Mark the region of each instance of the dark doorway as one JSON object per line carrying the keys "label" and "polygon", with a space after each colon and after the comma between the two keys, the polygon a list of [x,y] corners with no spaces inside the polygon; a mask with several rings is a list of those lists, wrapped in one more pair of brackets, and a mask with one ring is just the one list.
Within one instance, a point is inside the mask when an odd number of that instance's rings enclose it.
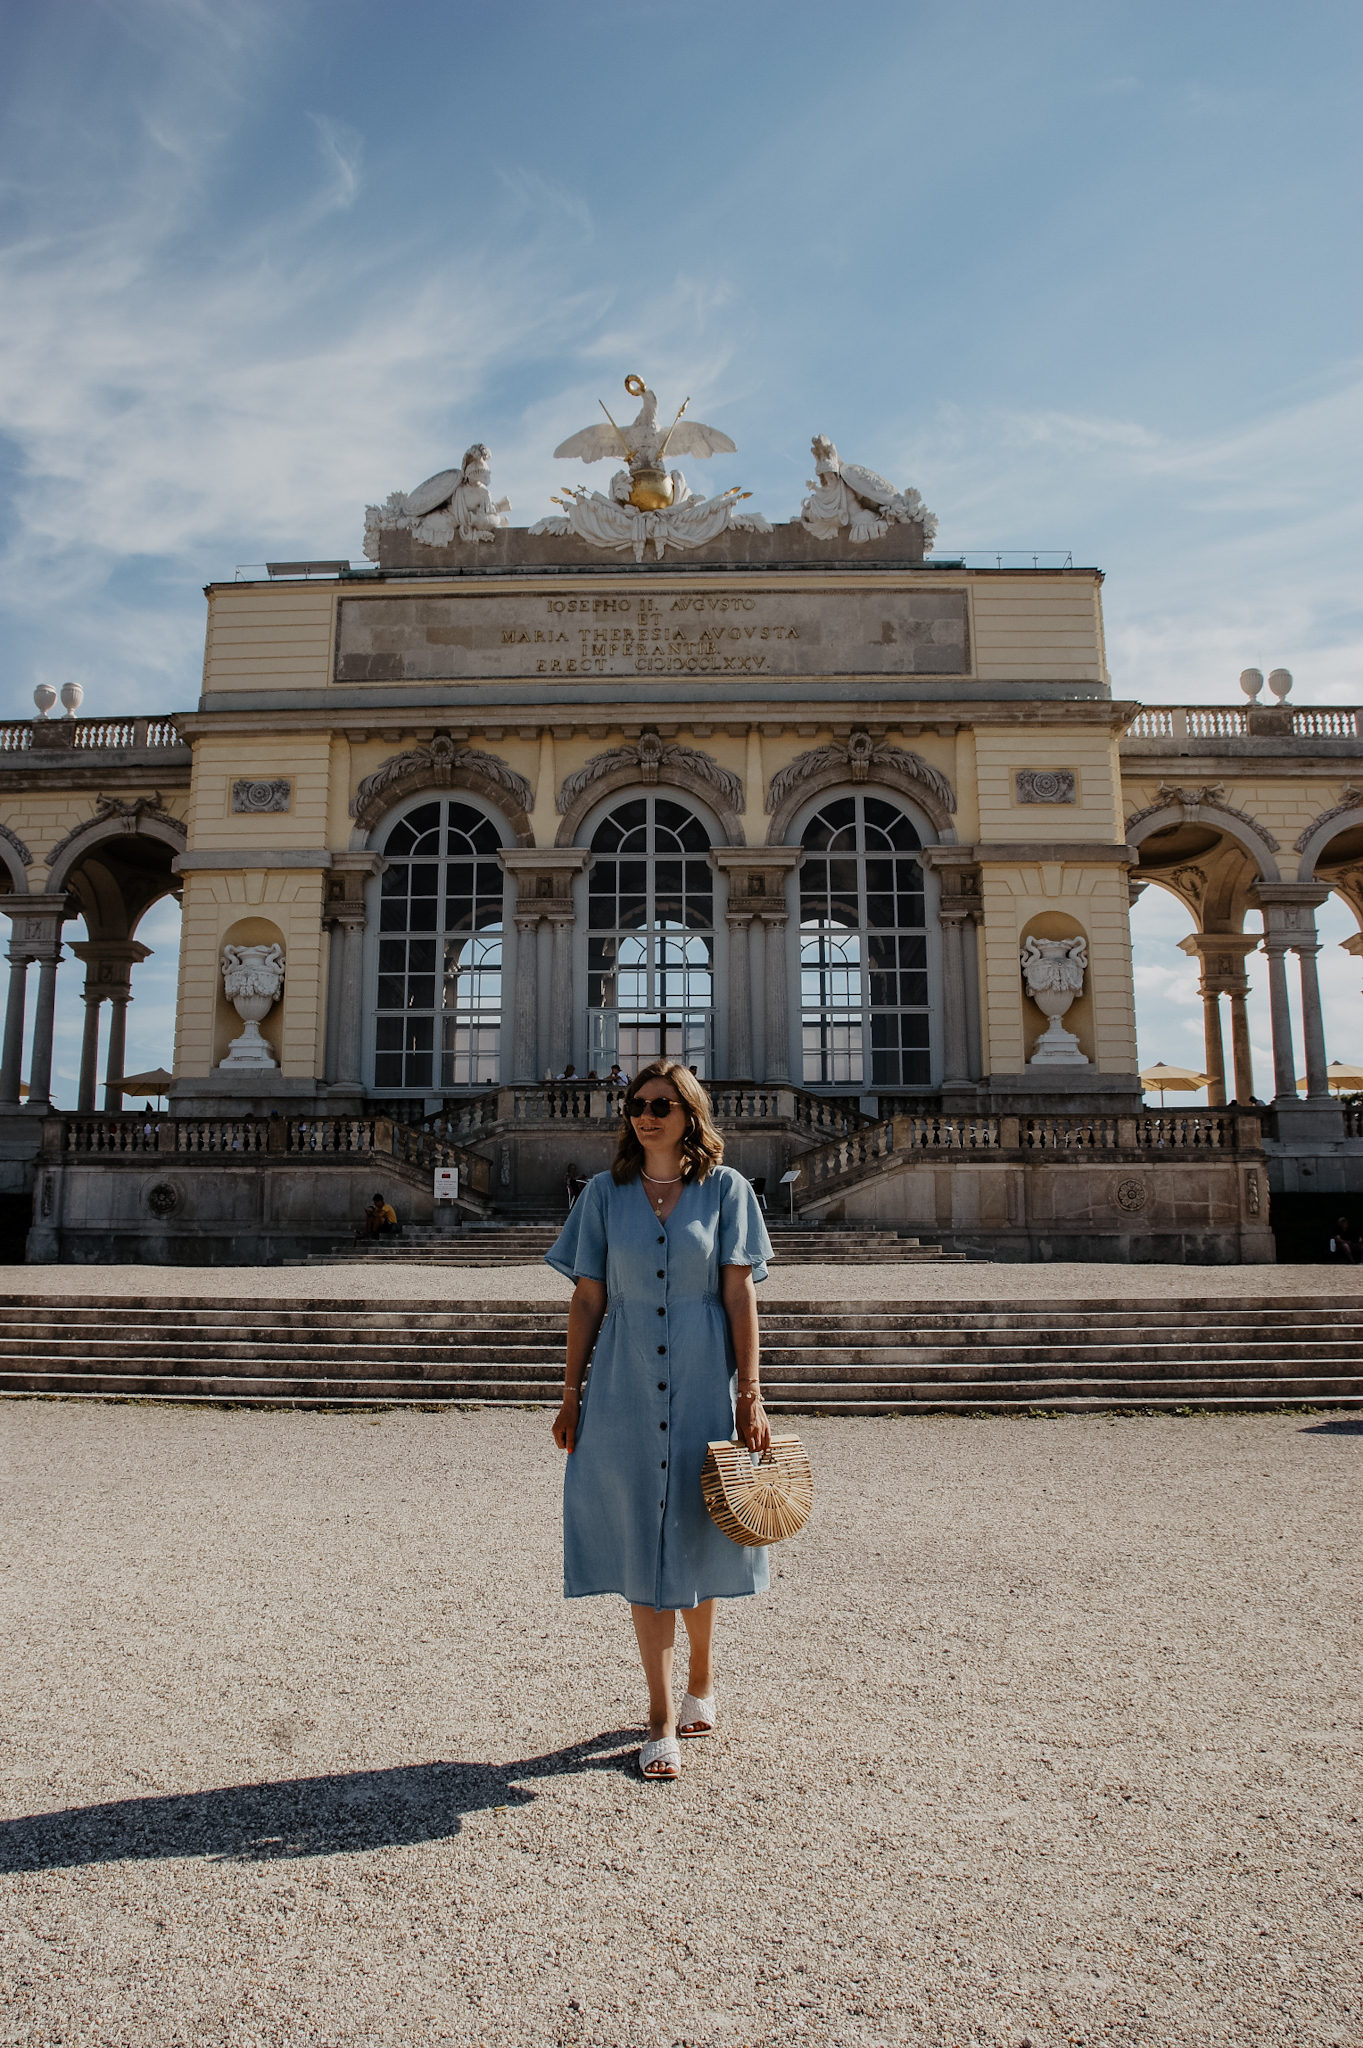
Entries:
{"label": "dark doorway", "polygon": [[[1329,1244],[1341,1216],[1348,1218],[1349,1234],[1356,1244],[1363,1240],[1363,1196],[1349,1194],[1273,1193],[1270,1200],[1270,1225],[1274,1235],[1278,1263],[1333,1263]],[[1351,1270],[1348,1260],[1340,1260],[1341,1271]]]}
{"label": "dark doorway", "polygon": [[28,1194],[0,1193],[0,1265],[22,1265],[25,1261],[26,1240],[32,1221],[32,1196]]}

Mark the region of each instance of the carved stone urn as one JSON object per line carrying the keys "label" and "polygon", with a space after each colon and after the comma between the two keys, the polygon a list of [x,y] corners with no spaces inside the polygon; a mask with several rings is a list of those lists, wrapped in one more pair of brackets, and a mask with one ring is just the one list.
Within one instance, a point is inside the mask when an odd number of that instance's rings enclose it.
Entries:
{"label": "carved stone urn", "polygon": [[1087,960],[1086,940],[1082,935],[1065,939],[1050,939],[1028,936],[1019,959],[1029,995],[1051,1022],[1039,1039],[1028,1065],[1089,1065],[1076,1036],[1065,1029],[1061,1020],[1082,990]]}
{"label": "carved stone urn", "polygon": [[220,1070],[275,1069],[277,1064],[270,1047],[258,1028],[279,999],[285,972],[284,952],[278,943],[268,945],[224,946],[222,961],[225,993],[244,1022],[245,1030],[231,1043],[228,1053],[220,1063]]}

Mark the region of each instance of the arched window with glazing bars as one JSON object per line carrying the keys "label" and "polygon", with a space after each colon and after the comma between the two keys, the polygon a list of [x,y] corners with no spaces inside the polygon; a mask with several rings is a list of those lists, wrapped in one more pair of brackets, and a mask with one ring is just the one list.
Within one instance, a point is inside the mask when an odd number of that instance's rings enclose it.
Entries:
{"label": "arched window with glazing bars", "polygon": [[496,824],[482,812],[457,798],[440,798],[409,811],[388,831],[382,849],[388,863],[380,883],[374,1082],[378,1090],[424,1091],[496,1085],[500,1078],[504,875],[496,856],[502,840]]}
{"label": "arched window with glazing bars", "polygon": [[803,1081],[810,1087],[912,1089],[931,1085],[931,1022],[924,875],[916,854],[922,843],[912,822],[896,805],[877,796],[860,792],[827,801],[806,825],[801,839],[806,852],[800,871],[801,1024]]}
{"label": "arched window with glazing bars", "polygon": [[588,879],[588,954],[589,1066],[604,1073],[617,1058],[629,1073],[664,1053],[696,1067],[704,1079],[712,1073],[714,962],[714,876],[709,864],[710,830],[687,808],[673,799],[649,792],[617,806],[597,826],[591,841],[594,860]]}

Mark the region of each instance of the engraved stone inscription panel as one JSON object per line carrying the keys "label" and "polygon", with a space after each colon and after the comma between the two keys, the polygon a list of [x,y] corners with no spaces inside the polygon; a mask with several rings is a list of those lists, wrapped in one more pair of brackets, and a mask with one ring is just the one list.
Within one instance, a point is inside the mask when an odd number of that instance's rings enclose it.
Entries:
{"label": "engraved stone inscription panel", "polygon": [[693,675],[718,677],[845,674],[879,676],[958,675],[969,673],[965,596],[961,591],[646,591],[617,595],[566,591],[345,599],[340,606],[335,678],[342,683],[615,676]]}

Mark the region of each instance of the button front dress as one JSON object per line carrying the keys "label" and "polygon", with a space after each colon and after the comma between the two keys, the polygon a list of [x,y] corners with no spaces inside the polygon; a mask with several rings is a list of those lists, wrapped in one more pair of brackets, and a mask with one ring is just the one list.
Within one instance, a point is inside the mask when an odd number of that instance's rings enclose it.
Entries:
{"label": "button front dress", "polygon": [[576,1203],[546,1262],[567,1278],[604,1281],[609,1299],[582,1397],[575,1449],[567,1459],[564,1490],[564,1590],[567,1598],[617,1592],[633,1604],[661,1610],[688,1608],[713,1597],[738,1597],[768,1588],[767,1551],[734,1543],[711,1522],[700,1488],[707,1443],[734,1435],[736,1359],[719,1289],[720,1266],[751,1266],[755,1282],[765,1281],[771,1246],[752,1187],[736,1170],[721,1166],[685,1188],[665,1223],[654,1214],[641,1179],[618,1186],[608,1171],[594,1176]]}

